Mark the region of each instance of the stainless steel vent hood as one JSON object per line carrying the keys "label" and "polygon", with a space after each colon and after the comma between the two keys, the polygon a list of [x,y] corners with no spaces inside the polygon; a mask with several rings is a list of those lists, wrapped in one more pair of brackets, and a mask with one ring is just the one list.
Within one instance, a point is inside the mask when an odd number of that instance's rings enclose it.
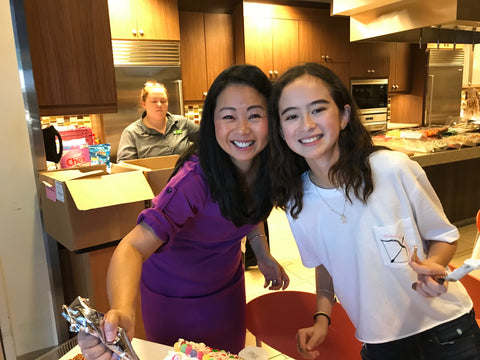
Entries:
{"label": "stainless steel vent hood", "polygon": [[434,43],[456,43],[471,44],[480,43],[480,0],[332,0],[331,15],[350,15],[350,41],[386,41]]}

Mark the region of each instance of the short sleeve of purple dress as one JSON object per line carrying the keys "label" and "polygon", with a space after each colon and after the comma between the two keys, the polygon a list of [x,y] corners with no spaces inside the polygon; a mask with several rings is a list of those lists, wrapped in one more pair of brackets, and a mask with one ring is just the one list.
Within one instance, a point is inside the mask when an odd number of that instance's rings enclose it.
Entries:
{"label": "short sleeve of purple dress", "polygon": [[217,204],[212,200],[197,157],[191,159],[179,171],[153,201],[152,208],[144,210],[139,217],[138,222],[143,221],[149,225],[160,239],[166,242],[143,265],[141,284],[142,313],[146,334],[148,340],[168,345],[172,345],[180,338],[197,342],[203,342],[209,346],[237,353],[245,346],[245,288],[241,252],[241,239],[254,227],[248,224],[238,228],[223,217]]}

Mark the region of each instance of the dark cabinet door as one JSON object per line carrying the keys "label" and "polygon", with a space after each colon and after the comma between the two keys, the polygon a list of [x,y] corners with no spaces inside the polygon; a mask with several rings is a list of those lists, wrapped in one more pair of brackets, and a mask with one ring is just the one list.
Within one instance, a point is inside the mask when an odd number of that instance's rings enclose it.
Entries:
{"label": "dark cabinet door", "polygon": [[33,72],[39,107],[41,115],[59,115],[101,113],[116,112],[117,104],[115,80],[107,0],[78,0],[74,1],[52,0],[25,0],[25,11]]}

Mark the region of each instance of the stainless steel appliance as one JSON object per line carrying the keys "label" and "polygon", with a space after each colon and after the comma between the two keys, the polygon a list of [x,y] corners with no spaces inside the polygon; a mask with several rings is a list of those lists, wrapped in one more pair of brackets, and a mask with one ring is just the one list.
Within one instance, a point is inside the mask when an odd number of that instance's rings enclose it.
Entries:
{"label": "stainless steel appliance", "polygon": [[167,90],[169,103],[169,112],[176,114],[184,114],[180,59],[180,42],[167,41],[130,41],[112,40],[118,102],[118,113],[104,114],[104,124],[107,143],[111,143],[111,160],[116,162],[116,155],[121,134],[124,128],[141,117],[143,110],[141,105],[140,92],[145,83],[150,79],[164,84]]}
{"label": "stainless steel appliance", "polygon": [[423,126],[438,125],[443,125],[447,124],[451,121],[458,121],[460,114],[464,56],[464,50],[438,49],[428,49],[427,71],[424,101],[424,111]]}
{"label": "stainless steel appliance", "polygon": [[388,92],[388,80],[386,77],[381,79],[351,79],[351,91],[353,98],[357,104],[359,117],[369,131],[387,130],[387,124]]}

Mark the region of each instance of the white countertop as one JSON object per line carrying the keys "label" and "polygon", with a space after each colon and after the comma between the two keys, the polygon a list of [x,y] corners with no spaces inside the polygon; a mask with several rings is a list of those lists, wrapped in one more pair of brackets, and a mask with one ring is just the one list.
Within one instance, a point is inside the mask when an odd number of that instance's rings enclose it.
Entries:
{"label": "white countertop", "polygon": [[[134,338],[132,341],[132,345],[135,351],[139,358],[143,360],[156,359],[162,359],[166,357],[168,351],[173,349],[172,347],[140,339]],[[72,359],[76,355],[81,353],[79,346],[77,345],[58,360],[68,360]]]}

